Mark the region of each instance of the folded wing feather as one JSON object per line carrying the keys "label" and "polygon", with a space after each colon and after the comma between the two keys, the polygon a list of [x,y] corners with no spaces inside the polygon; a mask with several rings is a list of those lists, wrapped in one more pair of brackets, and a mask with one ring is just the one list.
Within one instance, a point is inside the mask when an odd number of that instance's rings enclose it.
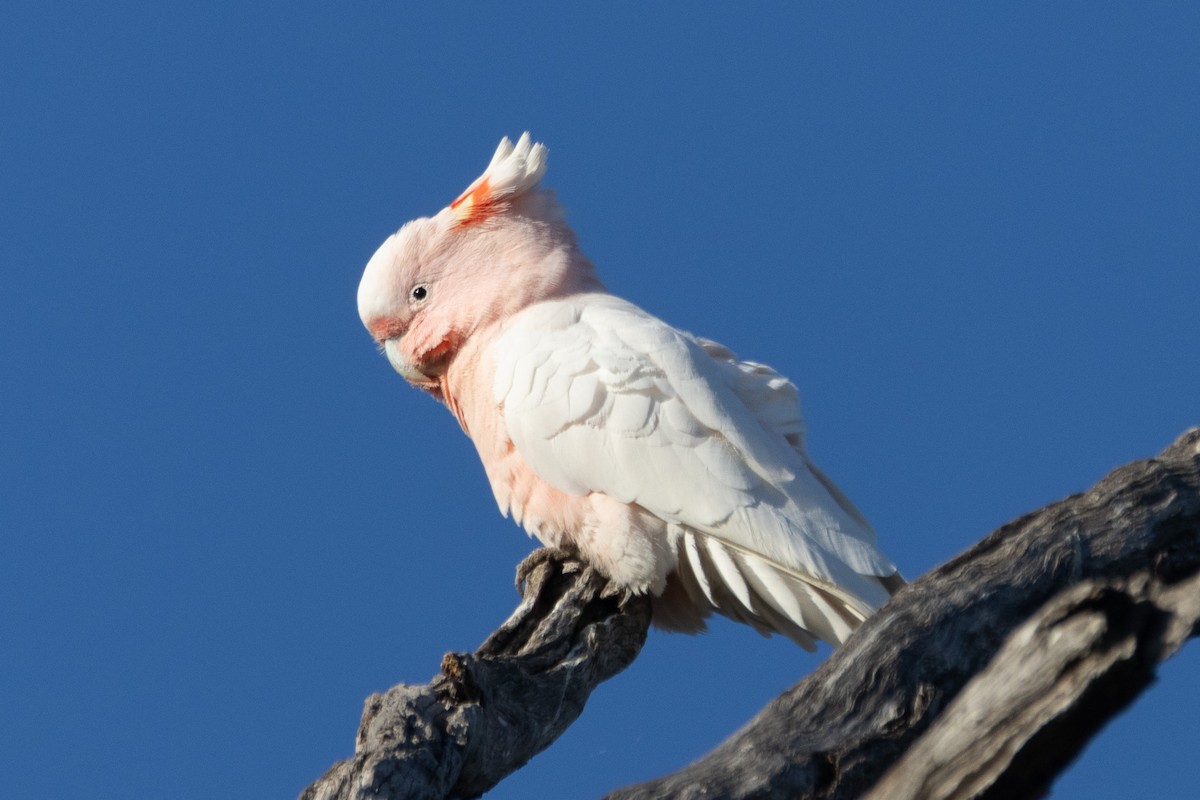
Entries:
{"label": "folded wing feather", "polygon": [[887,578],[896,568],[876,547],[872,528],[832,482],[810,464],[804,450],[804,427],[794,386],[767,366],[738,361],[728,349],[676,330],[629,303],[609,295],[590,295],[534,305],[514,318],[495,346],[495,398],[501,403],[508,434],[521,457],[543,479],[571,495],[601,493],[642,508],[665,522],[678,560],[669,594],[692,605],[695,620],[679,609],[664,609],[663,621],[681,627],[703,627],[702,618],[713,610],[767,632],[780,632],[811,649],[815,637],[836,644],[888,597]]}

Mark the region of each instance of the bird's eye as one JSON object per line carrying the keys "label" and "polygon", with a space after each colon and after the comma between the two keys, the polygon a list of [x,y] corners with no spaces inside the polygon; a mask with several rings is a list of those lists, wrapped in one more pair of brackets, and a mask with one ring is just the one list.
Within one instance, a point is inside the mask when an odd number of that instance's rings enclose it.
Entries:
{"label": "bird's eye", "polygon": [[421,301],[427,298],[429,291],[427,286],[422,284],[413,287],[410,292],[411,299],[415,301]]}

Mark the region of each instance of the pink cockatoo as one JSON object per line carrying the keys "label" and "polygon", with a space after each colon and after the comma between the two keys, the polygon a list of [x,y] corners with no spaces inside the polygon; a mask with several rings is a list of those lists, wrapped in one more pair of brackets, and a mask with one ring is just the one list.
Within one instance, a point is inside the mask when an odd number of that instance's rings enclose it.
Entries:
{"label": "pink cockatoo", "polygon": [[547,149],[524,134],[515,145],[503,139],[484,173],[436,216],[410,221],[383,243],[365,268],[357,294],[359,316],[398,373],[448,406],[476,447],[500,509],[547,546],[572,549],[624,592],[652,594],[655,624],[671,630],[700,631],[714,611],[768,633],[779,632],[811,650],[817,639],[838,645],[903,582],[892,562],[877,548],[873,529],[846,497],[808,458],[796,387],[764,365],[740,360],[723,346],[673,328],[640,308],[607,292],[576,240],[553,193],[538,186],[546,168]]}

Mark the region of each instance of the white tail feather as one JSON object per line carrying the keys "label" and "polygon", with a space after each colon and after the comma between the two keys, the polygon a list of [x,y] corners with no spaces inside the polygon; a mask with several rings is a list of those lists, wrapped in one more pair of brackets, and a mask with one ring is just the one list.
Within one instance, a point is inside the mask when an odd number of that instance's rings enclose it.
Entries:
{"label": "white tail feather", "polygon": [[751,626],[765,635],[781,633],[807,649],[814,649],[817,638],[836,646],[841,644],[874,609],[871,603],[839,588],[715,537],[686,528],[676,540],[678,565],[663,596],[656,600],[656,622],[665,627],[686,630],[703,630],[704,618],[714,611]]}
{"label": "white tail feather", "polygon": [[716,601],[711,587],[704,570],[703,561],[695,536],[688,533],[683,538],[687,564],[691,567],[687,571],[702,592],[705,600],[712,606],[716,607]]}
{"label": "white tail feather", "polygon": [[706,547],[711,563],[715,568],[725,587],[732,592],[739,602],[747,609],[752,609],[750,591],[738,566],[734,561],[730,551],[725,548],[721,542],[713,537],[705,536],[703,542]]}

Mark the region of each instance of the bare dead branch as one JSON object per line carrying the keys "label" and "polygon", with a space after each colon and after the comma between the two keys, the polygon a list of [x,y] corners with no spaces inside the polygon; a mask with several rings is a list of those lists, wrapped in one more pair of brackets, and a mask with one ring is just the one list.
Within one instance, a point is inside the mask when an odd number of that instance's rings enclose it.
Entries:
{"label": "bare dead branch", "polygon": [[1169,587],[1141,571],[1131,579],[1087,580],[1056,595],[1031,619],[1015,631],[983,671],[970,680],[942,714],[863,800],[940,800],[952,798],[1005,798],[1042,796],[1058,773],[1076,756],[1090,737],[1152,682],[1158,664],[1177,649],[1200,621],[1200,572]]}
{"label": "bare dead branch", "polygon": [[[1088,492],[1054,503],[1004,526],[961,555],[906,587],[810,676],[776,699],[714,751],[678,773],[610,794],[612,800],[663,798],[995,798],[1039,796],[1102,725],[1153,681],[1157,666],[1200,629],[1200,429],[1193,429],[1157,457],[1118,468]],[[568,557],[538,556],[530,573],[523,604],[474,655],[446,655],[439,675],[428,686],[399,686],[367,700],[354,757],[333,766],[301,798],[432,798],[477,796],[546,747],[577,717],[593,687],[630,664],[644,641],[650,605],[638,598],[623,607],[604,594],[604,580]]]}
{"label": "bare dead branch", "polygon": [[[1152,681],[1155,666],[1197,631],[1196,575],[1200,572],[1200,429],[1190,430],[1158,457],[1120,467],[1087,492],[1050,505],[1005,525],[963,554],[904,588],[808,678],[783,694],[714,751],[678,773],[609,795],[614,800],[658,798],[859,798],[882,780],[874,797],[1036,797],[1099,727]],[[1039,644],[1056,644],[1040,654],[1044,697],[1035,686],[1024,695],[1011,689],[1038,669],[1026,661]],[[961,786],[969,761],[980,774]],[[978,682],[964,693],[967,682],[982,671]],[[893,776],[884,774],[907,754]],[[991,719],[972,718],[984,707]]]}
{"label": "bare dead branch", "polygon": [[606,595],[607,581],[566,553],[539,550],[521,566],[524,600],[514,613],[474,654],[446,654],[439,674],[426,686],[399,685],[366,700],[354,757],[335,765],[301,795],[301,800],[348,800],[352,798],[438,799],[479,796],[554,741],[578,716],[593,688],[631,664],[645,641],[651,611],[646,597],[624,601]]}

